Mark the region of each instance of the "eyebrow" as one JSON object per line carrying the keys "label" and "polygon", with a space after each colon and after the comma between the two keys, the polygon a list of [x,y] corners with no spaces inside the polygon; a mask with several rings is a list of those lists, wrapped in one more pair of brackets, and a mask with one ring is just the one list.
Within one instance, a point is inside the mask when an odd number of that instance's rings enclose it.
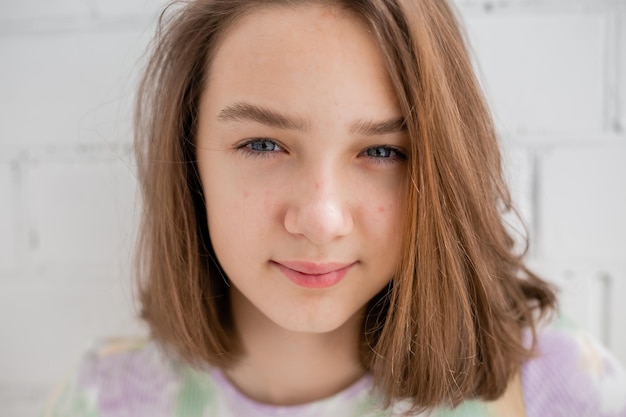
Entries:
{"label": "eyebrow", "polygon": [[244,121],[248,120],[257,122],[268,126],[283,129],[292,130],[309,131],[309,123],[305,120],[294,116],[283,114],[263,106],[259,106],[247,103],[236,103],[221,110],[217,117],[218,121]]}
{"label": "eyebrow", "polygon": [[356,123],[351,127],[350,132],[352,134],[359,134],[365,136],[376,136],[390,134],[405,131],[407,128],[405,120],[403,117],[378,122],[372,121],[361,121]]}
{"label": "eyebrow", "polygon": [[[280,129],[306,131],[310,130],[310,121],[297,116],[281,113],[267,107],[243,102],[238,102],[222,109],[218,114],[217,119],[224,122],[233,121],[254,121],[271,127],[275,127]],[[350,133],[354,135],[375,136],[395,133],[406,130],[406,123],[403,117],[380,121],[358,121],[353,124],[350,129]]]}

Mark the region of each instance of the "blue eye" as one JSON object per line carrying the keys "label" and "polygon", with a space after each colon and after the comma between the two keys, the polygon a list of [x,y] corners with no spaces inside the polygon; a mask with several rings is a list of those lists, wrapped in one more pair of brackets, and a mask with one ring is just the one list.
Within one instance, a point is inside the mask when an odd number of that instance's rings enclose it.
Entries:
{"label": "blue eye", "polygon": [[256,152],[267,152],[278,151],[283,150],[276,143],[268,139],[259,139],[248,142],[245,146],[249,149]]}
{"label": "blue eye", "polygon": [[255,138],[247,141],[239,146],[238,149],[248,156],[257,157],[266,157],[270,156],[275,153],[280,152],[284,152],[284,149],[274,141],[270,139],[264,138]]}
{"label": "blue eye", "polygon": [[403,152],[396,148],[388,146],[376,146],[366,149],[364,153],[366,157],[377,159],[405,160],[406,156]]}

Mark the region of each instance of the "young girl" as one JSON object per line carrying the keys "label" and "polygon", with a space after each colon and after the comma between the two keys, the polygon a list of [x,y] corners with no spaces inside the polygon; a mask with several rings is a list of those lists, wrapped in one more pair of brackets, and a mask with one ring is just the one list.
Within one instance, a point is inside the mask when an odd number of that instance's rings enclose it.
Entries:
{"label": "young girl", "polygon": [[226,416],[382,416],[401,415],[458,416],[626,416],[626,378],[608,353],[564,324],[542,325],[556,304],[553,289],[524,266],[502,221],[502,212],[512,208],[501,174],[500,157],[493,127],[452,12],[444,0],[297,1],[293,0],[194,0],[168,11],[161,25],[138,97],[136,144],[144,206],[138,254],[138,270],[143,317],[152,329],[150,342],[110,342],[88,356],[78,374],[50,410],[52,416]]}

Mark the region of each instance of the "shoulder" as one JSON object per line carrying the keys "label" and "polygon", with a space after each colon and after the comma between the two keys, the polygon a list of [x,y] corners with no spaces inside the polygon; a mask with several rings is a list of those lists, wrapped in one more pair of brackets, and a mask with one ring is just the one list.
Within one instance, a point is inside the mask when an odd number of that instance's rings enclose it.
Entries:
{"label": "shoulder", "polygon": [[84,356],[77,370],[54,400],[46,413],[46,417],[107,417],[138,416],[163,417],[177,415],[181,397],[198,394],[198,374],[190,367],[169,357],[152,341],[135,339],[115,339],[99,343]]}
{"label": "shoulder", "polygon": [[522,383],[526,410],[528,417],[543,416],[592,417],[626,417],[626,373],[614,357],[602,346],[587,334],[559,319],[557,323],[538,330],[534,356],[522,365]]}

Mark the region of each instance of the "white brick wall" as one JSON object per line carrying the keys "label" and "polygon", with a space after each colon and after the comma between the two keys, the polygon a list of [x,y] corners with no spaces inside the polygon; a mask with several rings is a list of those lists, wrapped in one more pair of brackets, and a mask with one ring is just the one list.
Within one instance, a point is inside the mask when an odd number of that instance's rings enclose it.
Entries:
{"label": "white brick wall", "polygon": [[5,274],[16,267],[16,251],[15,244],[18,225],[15,200],[17,198],[18,186],[16,175],[12,165],[7,163],[0,163],[0,195],[4,197],[0,199],[0,274]]}
{"label": "white brick wall", "polygon": [[613,128],[614,129],[622,132],[626,132],[626,82],[623,75],[626,74],[626,53],[623,52],[626,50],[626,6],[626,2],[622,1],[621,10],[615,18],[615,25],[616,41],[615,45],[612,49],[617,56],[615,68],[615,76],[617,83],[615,98],[616,115],[617,121]]}
{"label": "white brick wall", "polygon": [[12,0],[2,0],[0,3],[0,20],[5,21],[17,20],[22,21],[31,21],[44,18],[50,18],[57,19],[82,17],[89,14],[89,2],[82,0],[58,0],[52,1],[30,0],[10,1]]}
{"label": "white brick wall", "polygon": [[[63,380],[90,341],[110,335],[143,332],[135,320],[130,285],[129,258],[136,221],[134,169],[129,155],[131,106],[141,52],[148,41],[161,0],[0,0],[0,197],[0,416],[14,417],[35,416],[54,382]],[[626,302],[626,163],[626,36],[626,0],[455,0],[467,21],[467,30],[476,54],[476,62],[503,141],[508,179],[531,238],[530,261],[536,270],[562,287],[562,309],[610,347],[626,365]],[[521,231],[521,224],[511,218],[512,227]]]}
{"label": "white brick wall", "polygon": [[594,144],[582,146],[558,147],[547,149],[542,153],[539,171],[542,179],[538,196],[542,205],[542,210],[540,215],[541,233],[539,240],[543,256],[550,259],[599,259],[626,260],[626,240],[624,236],[626,227],[626,143],[614,144],[606,144],[601,147]]}
{"label": "white brick wall", "polygon": [[604,83],[603,48],[605,17],[600,13],[542,14],[538,13],[526,14],[518,13],[499,16],[485,15],[468,17],[466,21],[472,43],[478,58],[478,68],[483,77],[485,89],[489,96],[499,128],[506,131],[524,133],[531,131],[547,132],[562,131],[596,131],[602,128],[603,118],[603,87]]}
{"label": "white brick wall", "polygon": [[78,265],[114,264],[122,261],[127,265],[129,252],[132,245],[130,237],[134,228],[132,215],[134,211],[135,191],[132,171],[124,161],[113,160],[95,161],[57,161],[49,163],[35,163],[27,165],[28,177],[25,186],[26,190],[24,215],[28,218],[28,248],[32,262],[31,266],[46,268],[50,266],[60,266],[71,267]]}

